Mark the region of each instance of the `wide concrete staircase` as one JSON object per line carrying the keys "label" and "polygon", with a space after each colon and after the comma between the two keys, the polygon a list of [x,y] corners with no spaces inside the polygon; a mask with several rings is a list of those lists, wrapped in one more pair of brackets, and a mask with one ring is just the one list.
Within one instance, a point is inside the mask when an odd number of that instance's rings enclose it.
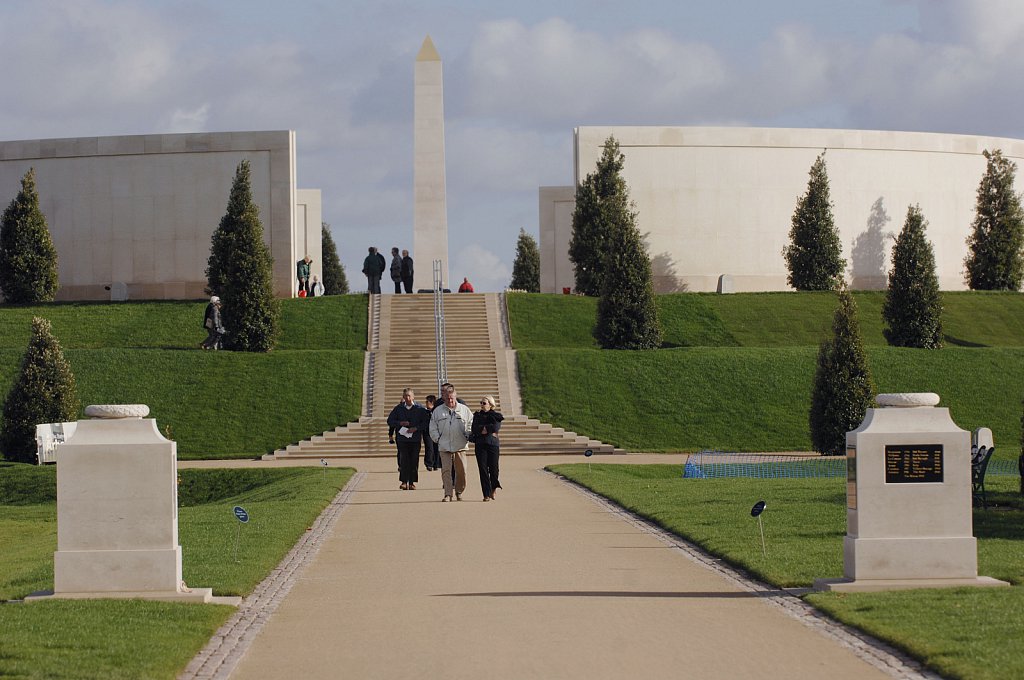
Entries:
{"label": "wide concrete staircase", "polygon": [[[371,295],[368,325],[368,347],[364,367],[363,413],[359,420],[269,454],[265,459],[395,456],[395,446],[388,443],[386,417],[400,400],[404,387],[412,387],[420,403],[429,394],[438,394],[435,336],[435,304],[433,294]],[[445,294],[443,300],[448,381],[455,385],[459,397],[475,412],[481,396],[492,395],[505,418],[500,435],[502,454],[581,454],[589,448],[595,453],[622,453],[613,447],[521,415],[515,353],[511,346],[503,294]]]}

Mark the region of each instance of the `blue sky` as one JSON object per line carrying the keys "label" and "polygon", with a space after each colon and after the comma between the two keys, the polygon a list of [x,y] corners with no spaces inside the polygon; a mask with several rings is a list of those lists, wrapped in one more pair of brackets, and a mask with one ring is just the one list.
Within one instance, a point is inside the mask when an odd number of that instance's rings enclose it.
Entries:
{"label": "blue sky", "polygon": [[430,34],[444,61],[450,261],[452,279],[468,276],[479,290],[500,290],[508,283],[519,228],[537,235],[537,187],[572,182],[572,128],[579,125],[734,125],[907,130],[1024,137],[1024,89],[1017,83],[1024,64],[1024,3],[1019,0],[889,0],[551,1],[487,2],[188,0],[5,0],[0,3],[1,137],[7,139],[229,130],[296,129],[299,187],[322,189],[325,212],[353,287],[366,285],[358,271],[367,245],[412,247],[412,90],[414,58],[425,35]]}

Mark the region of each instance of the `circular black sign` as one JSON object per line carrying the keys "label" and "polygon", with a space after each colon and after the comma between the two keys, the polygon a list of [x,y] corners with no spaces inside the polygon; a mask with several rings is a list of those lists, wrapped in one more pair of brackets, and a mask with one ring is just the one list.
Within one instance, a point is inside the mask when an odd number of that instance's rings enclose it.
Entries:
{"label": "circular black sign", "polygon": [[761,500],[754,505],[751,510],[751,517],[757,517],[765,510],[766,506],[766,501]]}
{"label": "circular black sign", "polygon": [[584,455],[587,457],[589,457],[593,455],[593,453],[592,449],[587,449],[586,451],[585,449]]}

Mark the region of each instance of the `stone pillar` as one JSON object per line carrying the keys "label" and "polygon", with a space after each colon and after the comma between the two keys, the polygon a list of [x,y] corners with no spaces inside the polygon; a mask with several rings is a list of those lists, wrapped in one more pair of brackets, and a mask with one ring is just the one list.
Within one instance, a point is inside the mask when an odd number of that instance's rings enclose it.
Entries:
{"label": "stone pillar", "polygon": [[847,535],[844,540],[844,579],[815,581],[816,589],[846,592],[953,586],[997,586],[1010,584],[977,575],[977,552],[972,523],[970,433],[957,427],[946,408],[938,408],[939,396],[928,394],[880,394],[876,400],[881,408],[869,408],[859,428],[847,434]]}
{"label": "stone pillar", "polygon": [[[429,36],[427,36],[416,59],[414,85],[414,215],[412,256],[415,262],[416,288],[429,288],[431,284],[432,261],[440,259],[442,263],[441,269],[444,286],[449,287],[449,272],[447,224],[442,61]],[[389,252],[391,245],[403,246],[399,244],[383,244],[384,252]]]}
{"label": "stone pillar", "polygon": [[188,589],[182,581],[182,556],[178,536],[176,444],[160,435],[155,419],[144,418],[150,410],[144,405],[89,406],[85,414],[93,419],[79,421],[74,435],[57,450],[57,495],[58,547],[54,560],[54,596],[65,598],[129,598],[165,599],[209,602],[213,598],[211,589]]}

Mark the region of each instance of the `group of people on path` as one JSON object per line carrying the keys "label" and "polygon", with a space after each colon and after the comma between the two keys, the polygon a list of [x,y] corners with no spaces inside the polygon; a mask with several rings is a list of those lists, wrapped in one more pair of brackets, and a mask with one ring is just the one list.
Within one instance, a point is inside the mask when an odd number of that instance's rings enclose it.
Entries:
{"label": "group of people on path", "polygon": [[409,294],[413,293],[414,262],[407,249],[400,252],[396,246],[391,249],[392,259],[389,267],[384,257],[376,247],[372,246],[368,248],[369,253],[364,260],[362,271],[367,278],[368,292],[372,294],[381,294],[380,286],[383,273],[387,269],[394,284],[394,293],[401,294],[403,286],[405,293]]}
{"label": "group of people on path", "polygon": [[297,293],[299,297],[308,297],[323,296],[325,291],[323,283],[318,279],[316,274],[311,275],[311,266],[312,260],[307,254],[304,258],[296,263],[296,274],[298,281],[298,291]]}
{"label": "group of people on path", "polygon": [[501,488],[499,477],[499,463],[500,443],[498,435],[504,416],[495,409],[495,400],[490,396],[481,397],[480,409],[475,413],[459,398],[453,385],[446,383],[441,387],[441,399],[434,403],[433,394],[427,397],[427,407],[416,402],[413,388],[404,388],[401,402],[388,415],[389,435],[392,429],[398,452],[398,464],[401,490],[415,490],[418,480],[419,456],[422,442],[425,448],[425,465],[428,471],[440,469],[444,494],[441,502],[461,501],[466,488],[466,451],[473,442],[484,502],[494,500],[497,489]]}

